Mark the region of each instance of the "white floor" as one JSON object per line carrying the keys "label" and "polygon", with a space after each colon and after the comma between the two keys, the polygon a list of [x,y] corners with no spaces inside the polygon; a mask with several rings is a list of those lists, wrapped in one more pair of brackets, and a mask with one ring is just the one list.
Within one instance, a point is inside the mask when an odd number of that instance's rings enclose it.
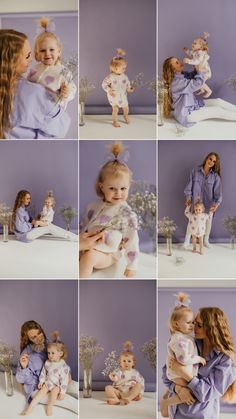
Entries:
{"label": "white floor", "polygon": [[119,114],[119,121],[122,127],[118,128],[114,128],[112,125],[111,115],[89,115],[85,116],[85,126],[80,127],[79,134],[80,139],[138,139],[152,139],[156,138],[156,115],[130,115],[130,123],[128,126],[123,119],[123,115]]}
{"label": "white floor", "polygon": [[[135,278],[136,279],[155,279],[157,271],[156,262],[156,257],[150,254],[140,253],[139,264]],[[124,278],[123,273],[124,272],[126,263],[125,258],[121,258],[119,262],[110,267],[106,269],[94,271],[90,279],[97,279],[95,278],[104,279],[120,279]]]}
{"label": "white floor", "polygon": [[[218,419],[231,419],[235,418],[235,413],[220,413],[220,414],[219,418],[215,418]],[[158,412],[158,419],[164,419],[160,412]]]}
{"label": "white floor", "polygon": [[156,419],[156,404],[155,393],[145,393],[142,399],[138,402],[132,402],[126,406],[112,406],[108,405],[105,401],[105,392],[93,392],[92,398],[88,399],[80,398],[79,404],[80,416],[81,419]]}
{"label": "white floor", "polygon": [[[14,392],[13,396],[9,397],[6,395],[5,390],[4,374],[0,371],[0,419],[20,419],[20,414],[24,409],[26,405],[24,396],[18,389],[18,385],[14,379]],[[78,417],[77,414],[67,409],[60,407],[54,406],[53,411],[54,412],[52,418],[57,419],[75,419]],[[33,419],[46,419],[45,407],[42,405],[37,405],[29,417]],[[76,404],[75,400],[71,401]]]}
{"label": "white floor", "polygon": [[0,278],[22,279],[32,279],[36,278],[41,279],[53,279],[73,279],[78,277],[78,243],[52,237],[46,237],[37,239],[30,243],[23,243],[15,240],[13,236],[9,236],[9,240],[6,244],[2,241],[2,237],[0,235]]}
{"label": "white floor", "polygon": [[182,126],[173,118],[164,121],[164,125],[158,128],[158,139],[171,139],[176,138],[185,139],[236,139],[236,122],[227,121],[219,120],[208,120],[200,122],[189,128],[186,128]]}
{"label": "white floor", "polygon": [[[183,249],[182,244],[173,244],[173,252],[172,256],[167,256],[165,244],[158,244],[158,266],[159,278],[172,278],[189,279],[194,278],[201,279],[201,278],[214,280],[219,278],[228,279],[236,279],[236,249],[232,250],[229,244],[213,244],[211,249],[204,248],[204,254],[202,255],[193,253],[190,245],[188,250]],[[176,258],[183,258],[182,263],[176,263]]]}

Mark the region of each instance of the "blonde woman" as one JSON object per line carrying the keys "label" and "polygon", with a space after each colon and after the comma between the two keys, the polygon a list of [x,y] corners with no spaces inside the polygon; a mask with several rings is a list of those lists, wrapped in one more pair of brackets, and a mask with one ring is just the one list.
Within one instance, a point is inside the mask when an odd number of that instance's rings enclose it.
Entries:
{"label": "blonde woman", "polygon": [[31,47],[26,35],[23,33],[8,29],[4,29],[0,31],[0,133],[0,139],[7,138],[15,139],[64,138],[69,128],[70,119],[60,105],[56,104],[52,94],[44,87],[26,80],[23,76],[27,71],[32,60],[31,51]]}

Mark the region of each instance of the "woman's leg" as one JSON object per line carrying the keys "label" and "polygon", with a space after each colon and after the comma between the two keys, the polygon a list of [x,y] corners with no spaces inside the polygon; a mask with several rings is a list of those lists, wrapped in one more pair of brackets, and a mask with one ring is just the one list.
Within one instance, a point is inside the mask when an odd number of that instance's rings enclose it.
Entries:
{"label": "woman's leg", "polygon": [[[194,122],[196,123],[204,120],[211,119],[218,119],[232,121],[236,121],[236,107],[233,105],[229,104],[230,108],[229,109],[222,106],[218,105],[211,104],[203,107],[198,110],[193,111],[188,117],[188,122]],[[216,99],[209,99],[207,102]],[[231,107],[234,107],[233,111]]]}
{"label": "woman's leg", "polygon": [[191,232],[190,225],[188,224],[185,236],[184,243],[183,245],[184,249],[187,249],[190,244],[191,234]]}
{"label": "woman's leg", "polygon": [[210,248],[211,248],[211,244],[209,242],[209,238],[211,230],[212,224],[212,220],[213,218],[211,217],[207,220],[206,225],[206,229],[205,233],[204,242],[205,247]]}
{"label": "woman's leg", "polygon": [[89,278],[91,275],[94,269],[102,269],[106,268],[110,266],[114,263],[114,259],[112,254],[103,253],[94,249],[90,249],[92,250],[85,251],[82,255],[79,262],[79,274],[80,278]]}
{"label": "woman's leg", "polygon": [[220,108],[234,112],[236,112],[236,105],[232,104],[231,103],[220,98],[217,98],[213,99],[209,99],[204,101],[206,107],[217,106],[215,107],[220,107]]}
{"label": "woman's leg", "polygon": [[46,407],[46,415],[48,416],[52,416],[53,412],[53,410],[52,408],[55,403],[56,400],[60,390],[59,387],[56,386],[51,390],[49,394],[48,403]]}
{"label": "woman's leg", "polygon": [[27,239],[30,240],[34,240],[42,236],[47,234],[51,234],[54,236],[63,238],[67,240],[73,241],[77,241],[78,239],[77,235],[61,228],[52,224],[49,225],[44,227],[40,227],[34,228],[29,232],[27,234]]}
{"label": "woman's leg", "polygon": [[107,401],[107,403],[111,405],[115,405],[120,404],[120,391],[116,389],[111,385],[109,385],[105,387],[105,393],[108,398]]}
{"label": "woman's leg", "polygon": [[36,395],[33,399],[30,404],[21,414],[22,415],[27,415],[32,411],[33,407],[37,405],[40,401],[48,392],[48,390],[46,386],[44,384],[43,387],[38,391]]}

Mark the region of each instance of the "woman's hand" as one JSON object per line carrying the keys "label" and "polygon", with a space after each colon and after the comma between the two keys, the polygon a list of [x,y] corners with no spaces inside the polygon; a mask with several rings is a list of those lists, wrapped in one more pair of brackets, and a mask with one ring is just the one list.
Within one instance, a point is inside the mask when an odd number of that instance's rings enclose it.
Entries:
{"label": "woman's hand", "polygon": [[186,197],[185,204],[186,207],[191,205],[192,202],[190,197]]}
{"label": "woman's hand", "polygon": [[23,354],[20,358],[20,364],[23,369],[24,369],[28,366],[29,360],[29,355],[27,354]]}
{"label": "woman's hand", "polygon": [[192,395],[191,391],[187,387],[183,387],[176,385],[175,387],[175,391],[179,397],[182,403],[187,403],[185,404],[189,405],[193,404],[196,400],[194,396]]}
{"label": "woman's hand", "polygon": [[131,270],[126,268],[124,274],[125,277],[127,278],[131,278],[135,276],[136,272],[137,271]]}
{"label": "woman's hand", "polygon": [[200,359],[199,358],[199,363],[203,365],[203,366],[206,365],[206,361],[205,358],[201,357],[199,357]]}
{"label": "woman's hand", "polygon": [[210,212],[212,212],[214,214],[218,208],[220,206],[217,204],[213,204],[210,208]]}
{"label": "woman's hand", "polygon": [[168,368],[169,368],[173,371],[179,376],[186,380],[188,382],[192,380],[193,376],[191,373],[190,375],[186,369],[186,366],[183,365],[178,362],[173,358],[170,358],[168,364]]}
{"label": "woman's hand", "polygon": [[104,241],[104,231],[99,231],[101,232],[85,233],[87,232],[81,233],[80,232],[79,239],[79,247],[80,251],[84,251],[88,250],[93,249],[95,245],[99,243]]}

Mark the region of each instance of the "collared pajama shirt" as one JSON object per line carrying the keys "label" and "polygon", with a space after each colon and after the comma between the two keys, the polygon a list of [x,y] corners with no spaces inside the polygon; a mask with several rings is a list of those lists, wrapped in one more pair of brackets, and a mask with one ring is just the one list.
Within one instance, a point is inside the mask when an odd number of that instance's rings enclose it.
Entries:
{"label": "collared pajama shirt", "polygon": [[192,202],[192,208],[195,203],[200,199],[203,203],[205,207],[205,211],[208,212],[211,206],[215,204],[221,204],[222,200],[222,185],[220,176],[214,171],[210,170],[207,176],[205,174],[202,166],[198,166],[197,168],[192,169],[188,183],[185,188],[184,193],[185,197],[190,197]]}
{"label": "collared pajama shirt", "polygon": [[[187,386],[192,392],[197,401],[193,405],[188,405],[184,403],[169,407],[169,413],[170,419],[219,419],[220,407],[220,399],[224,394],[228,388],[236,379],[236,369],[233,360],[226,355],[214,349],[205,357],[206,361],[206,366],[199,366],[198,376],[193,378],[187,385]],[[163,381],[170,391],[170,396],[175,395],[175,383],[168,379],[166,373],[166,365],[163,368]],[[200,354],[202,351],[202,342],[199,340],[195,340]]]}

